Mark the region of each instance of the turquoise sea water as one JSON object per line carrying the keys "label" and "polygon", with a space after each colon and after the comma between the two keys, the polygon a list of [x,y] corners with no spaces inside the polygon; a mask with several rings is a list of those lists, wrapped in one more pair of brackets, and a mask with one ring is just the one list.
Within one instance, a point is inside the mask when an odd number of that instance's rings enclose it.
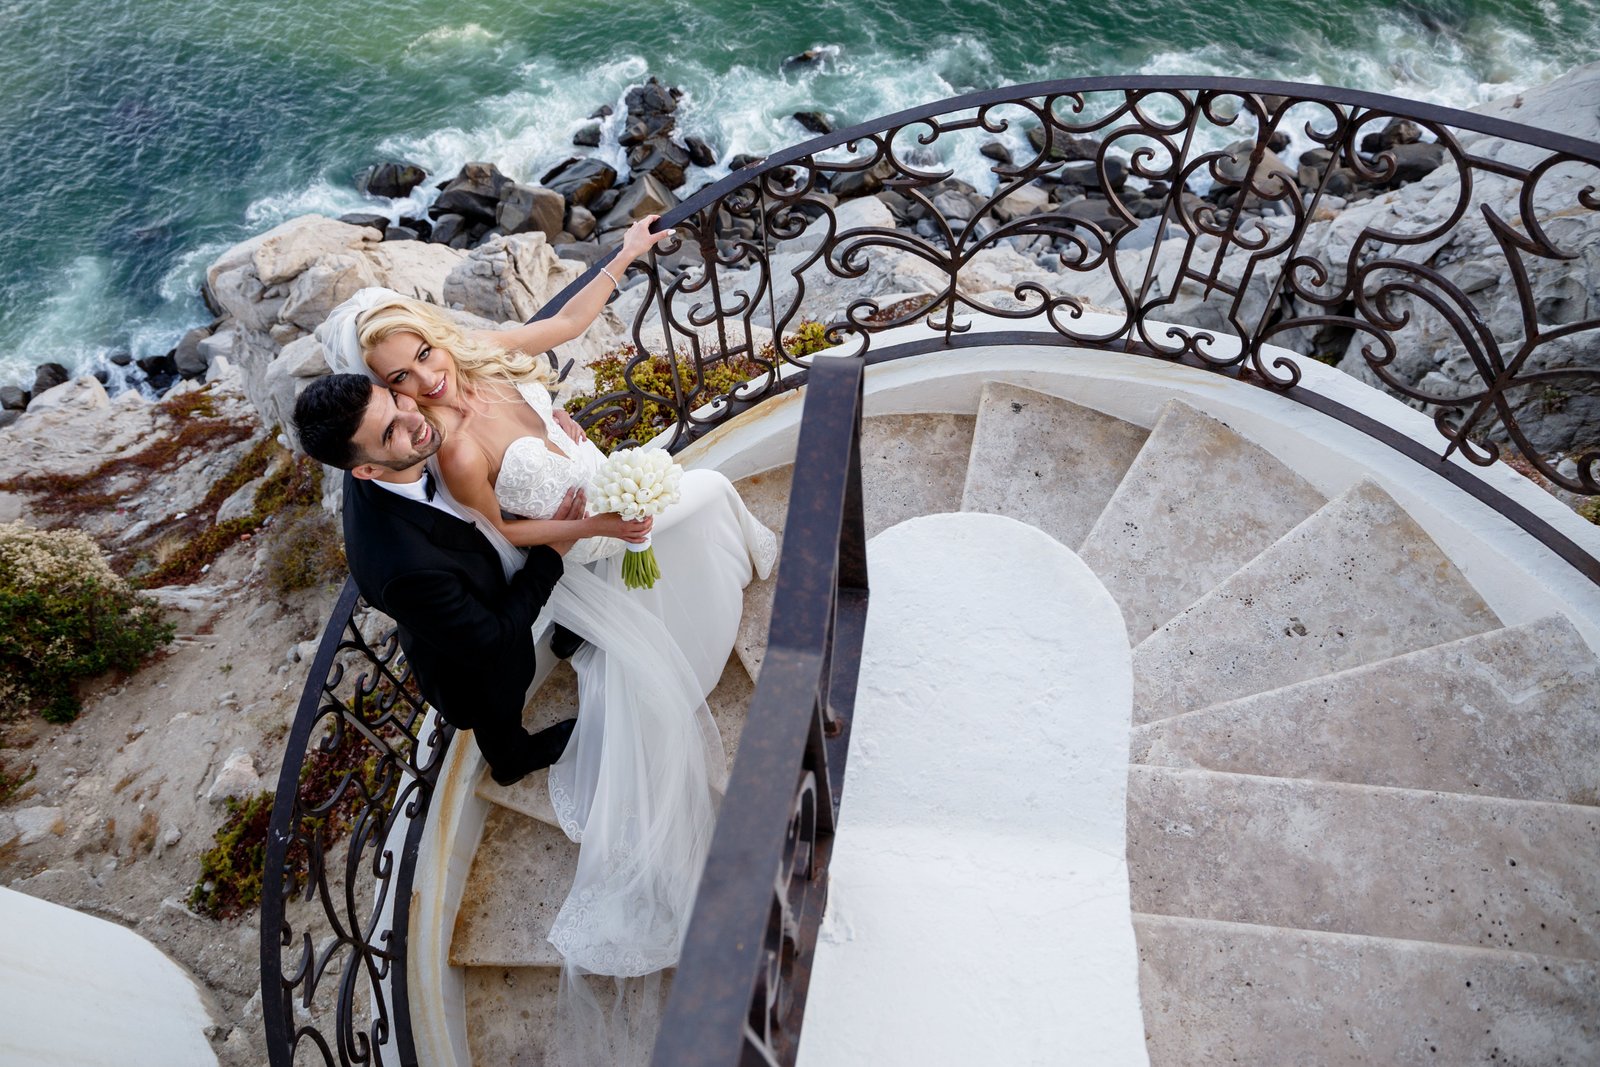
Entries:
{"label": "turquoise sea water", "polygon": [[[568,153],[572,133],[590,112],[651,72],[687,91],[680,126],[707,138],[723,154],[768,151],[805,137],[789,113],[819,107],[845,124],[974,89],[1052,78],[1129,72],[1252,76],[1346,85],[1464,107],[1540,82],[1600,55],[1600,0],[1233,0],[1129,0],[1100,6],[1048,0],[898,0],[894,3],[640,0],[399,0],[380,6],[327,0],[282,0],[272,5],[188,0],[0,0],[0,174],[0,383],[31,382],[32,367],[45,358],[89,370],[118,350],[140,355],[167,350],[187,328],[208,318],[196,290],[205,265],[228,245],[298,214],[372,208],[354,189],[354,175],[378,158],[402,157],[444,174],[470,159],[494,160],[515,177],[531,179]],[[781,59],[817,45],[838,50],[820,69],[783,73]]]}

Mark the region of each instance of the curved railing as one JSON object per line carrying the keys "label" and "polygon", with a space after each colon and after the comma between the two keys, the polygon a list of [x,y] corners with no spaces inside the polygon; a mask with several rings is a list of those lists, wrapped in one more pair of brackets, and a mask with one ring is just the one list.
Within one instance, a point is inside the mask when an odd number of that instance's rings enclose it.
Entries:
{"label": "curved railing", "polygon": [[[814,391],[849,394],[838,374],[854,374],[857,397],[821,405],[815,419],[859,418],[859,368],[902,356],[1004,343],[1110,350],[1181,363],[1274,391],[1362,429],[1476,495],[1600,584],[1600,561],[1451,458],[1485,466],[1504,456],[1566,491],[1600,493],[1594,440],[1565,439],[1532,416],[1562,403],[1590,404],[1600,373],[1582,354],[1600,336],[1566,286],[1579,234],[1600,222],[1600,145],[1478,115],[1349,90],[1250,80],[1150,77],[1079,79],[1000,89],[926,105],[805,142],[706,187],[662,218],[679,233],[631,268],[644,279],[618,299],[635,346],[622,389],[587,402],[578,417],[625,441],[662,433],[675,451],[740,411],[809,380]],[[864,610],[865,566],[856,555],[858,475],[833,438],[805,437],[795,475],[773,631],[769,654],[718,833],[658,1052],[658,1063],[791,1062],[821,890],[796,872],[820,874],[844,753],[842,736],[826,737],[827,712],[852,700],[858,600]],[[261,961],[270,1062],[366,1063],[415,1063],[405,1005],[404,930],[414,852],[450,731],[442,727],[420,740],[422,708],[394,667],[392,634],[373,647],[360,637],[355,589],[347,585],[328,623],[286,751],[267,857]],[[1442,436],[1436,450],[1302,387],[1302,359],[1334,361],[1431,414]],[[325,845],[326,797],[303,793],[304,770],[339,731],[361,738],[382,778],[352,774],[342,785],[351,831]],[[804,356],[791,338],[806,319],[821,319],[837,348],[827,357]],[[739,360],[751,380],[727,393],[705,385],[708,367]],[[949,160],[992,159],[978,186],[955,182]],[[1015,331],[969,333],[973,312],[1014,321]],[[922,336],[874,344],[885,329],[925,325]],[[551,315],[599,270],[595,267],[539,312]],[[647,362],[664,369],[665,389],[640,385]],[[306,850],[305,877],[284,866],[297,842]],[[364,708],[371,696],[391,702],[377,726]],[[1286,140],[1306,148],[1292,168],[1280,154]],[[646,425],[647,401],[668,413],[663,426]],[[794,685],[782,699],[768,680],[782,672]],[[1415,358],[1421,349],[1447,352],[1437,366]],[[774,750],[750,743],[772,730]],[[815,642],[820,617],[838,620]]]}

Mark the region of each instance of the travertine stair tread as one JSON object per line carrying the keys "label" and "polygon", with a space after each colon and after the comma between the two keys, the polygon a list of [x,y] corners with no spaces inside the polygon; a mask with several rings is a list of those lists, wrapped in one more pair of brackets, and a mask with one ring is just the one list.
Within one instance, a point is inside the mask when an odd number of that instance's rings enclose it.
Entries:
{"label": "travertine stair tread", "polygon": [[1585,959],[1600,958],[1600,808],[1135,765],[1128,778],[1128,858],[1135,911],[1505,949]]}
{"label": "travertine stair tread", "polygon": [[[974,416],[942,413],[873,416],[863,419],[862,442],[864,521],[868,538],[890,526],[922,514],[959,511],[976,421]],[[736,651],[752,677],[757,677],[765,648],[776,577],[747,586]],[[781,535],[786,520],[793,465],[785,465],[735,483],[753,513]]]}
{"label": "travertine stair tread", "polygon": [[1074,550],[1081,544],[1150,433],[1145,428],[1048,394],[999,381],[984,384],[961,500],[961,509],[1007,516],[1032,525]]}
{"label": "travertine stair tread", "polygon": [[1496,630],[1134,728],[1131,738],[1132,760],[1147,764],[1580,804],[1600,804],[1600,663],[1570,621],[1556,617]]}
{"label": "travertine stair tread", "polygon": [[1178,401],[1168,403],[1139,453],[1083,541],[1080,554],[1119,602],[1132,643],[1136,644],[1263,551],[1324,504],[1324,497],[1270,454],[1220,421]]}
{"label": "travertine stair tread", "polygon": [[1600,1063],[1600,966],[1593,961],[1160,915],[1135,914],[1134,925],[1140,948],[1141,998],[1149,1031],[1151,1064],[1380,1064],[1415,1067],[1478,1063],[1580,1065]]}
{"label": "travertine stair tread", "polygon": [[[706,700],[722,737],[727,767],[731,766],[744,725],[754,685],[737,657],[731,655],[717,686]],[[510,787],[495,784],[485,769],[476,786],[477,795],[492,803],[552,826],[557,826],[556,816],[549,798],[547,770],[536,771]],[[530,709],[539,707],[541,716],[548,717],[542,705],[546,701],[562,709],[561,717],[576,713],[577,692],[575,675],[568,666],[564,674],[555,671],[529,704]]]}
{"label": "travertine stair tread", "polygon": [[1499,621],[1464,577],[1399,505],[1374,483],[1364,481],[1321,508],[1134,649],[1134,720],[1142,724],[1498,628]]}
{"label": "travertine stair tread", "polygon": [[[775,571],[765,580],[755,579],[745,588],[743,610],[734,651],[751,677],[757,677],[765,649],[777,576]],[[735,485],[751,512],[778,535],[781,547],[792,481],[793,465],[788,464],[738,480]]]}
{"label": "travertine stair tread", "polygon": [[[555,1061],[548,1053],[556,1037],[556,1004],[561,974],[556,968],[487,966],[467,968],[464,975],[468,1041],[473,1063],[479,1067],[545,1067]],[[628,982],[626,995],[630,998],[630,1010],[641,997],[663,998],[670,990],[675,969],[661,972],[659,983],[635,980]],[[590,979],[599,1001],[608,1005],[614,992],[609,979]]]}
{"label": "travertine stair tread", "polygon": [[897,523],[920,515],[959,511],[976,421],[975,416],[940,413],[876,416],[864,418],[861,445],[862,455],[864,519],[867,538]]}
{"label": "travertine stair tread", "polygon": [[450,964],[457,966],[560,966],[560,956],[546,938],[556,915],[571,888],[579,848],[558,829],[502,807],[491,806],[467,881],[450,944]]}

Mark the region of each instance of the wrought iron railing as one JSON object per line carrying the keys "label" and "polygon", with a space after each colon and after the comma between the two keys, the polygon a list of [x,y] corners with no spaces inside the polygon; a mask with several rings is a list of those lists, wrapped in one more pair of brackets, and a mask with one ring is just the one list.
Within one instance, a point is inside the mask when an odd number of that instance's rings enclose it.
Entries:
{"label": "wrought iron railing", "polygon": [[[1600,561],[1450,458],[1488,466],[1508,448],[1519,464],[1567,491],[1597,494],[1600,367],[1586,352],[1600,333],[1568,278],[1581,235],[1600,223],[1600,145],[1484,116],[1342,89],[1240,79],[1082,78],[995,90],[919,107],[802,143],[703,189],[662,218],[679,233],[632,268],[644,281],[620,298],[635,346],[624,389],[593,399],[578,417],[639,441],[658,430],[644,421],[650,402],[668,413],[664,438],[674,452],[743,409],[810,381],[769,652],[744,738],[657,1054],[659,1063],[791,1062],[824,886],[802,875],[823,872],[842,768],[866,585],[860,545],[858,462],[842,450],[859,415],[859,367],[907,355],[1002,343],[1126,352],[1200,368],[1280,393],[1360,428],[1479,497],[1600,583]],[[415,1062],[405,1005],[404,932],[413,854],[450,731],[418,741],[385,737],[337,696],[353,671],[404,691],[390,636],[376,653],[351,628],[357,597],[348,586],[329,621],[291,737],[271,832],[263,920],[263,987],[271,1063],[283,1067],[313,1045],[322,1063]],[[397,774],[383,791],[350,780],[366,805],[346,843],[312,851],[308,878],[284,875],[291,841],[314,845],[320,808],[295,796],[314,735],[342,722]],[[1442,438],[1436,450],[1301,386],[1302,360],[1334,361],[1433,415]],[[790,338],[800,322],[815,317],[841,347],[825,357],[803,355]],[[756,368],[752,379],[728,393],[707,386],[706,368],[732,357]],[[1595,408],[1594,417],[1542,423],[1537,416],[1560,404]],[[969,333],[973,312],[1013,320],[1016,330]],[[640,386],[646,361],[664,361],[669,389]],[[992,160],[970,186],[954,179],[954,162]],[[420,726],[420,705],[409,697],[396,725]],[[544,308],[549,316],[597,272],[593,269]],[[876,344],[882,331],[907,325],[921,334]],[[1286,140],[1307,149],[1291,168],[1280,154]],[[281,949],[294,945],[296,964],[284,970]]]}

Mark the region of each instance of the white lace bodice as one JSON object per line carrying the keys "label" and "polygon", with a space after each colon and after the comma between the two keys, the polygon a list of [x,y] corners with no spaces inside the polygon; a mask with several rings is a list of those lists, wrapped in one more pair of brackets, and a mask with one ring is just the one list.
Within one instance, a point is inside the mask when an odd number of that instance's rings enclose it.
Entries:
{"label": "white lace bodice", "polygon": [[[531,518],[545,518],[554,515],[568,489],[574,486],[588,487],[606,456],[590,441],[574,442],[552,419],[552,398],[543,385],[529,381],[516,386],[524,399],[541,417],[549,443],[532,436],[517,438],[505,450],[494,488],[500,507],[508,513]],[[610,538],[585,538],[566,556],[570,562],[584,562],[605,557],[622,548],[622,541]]]}

